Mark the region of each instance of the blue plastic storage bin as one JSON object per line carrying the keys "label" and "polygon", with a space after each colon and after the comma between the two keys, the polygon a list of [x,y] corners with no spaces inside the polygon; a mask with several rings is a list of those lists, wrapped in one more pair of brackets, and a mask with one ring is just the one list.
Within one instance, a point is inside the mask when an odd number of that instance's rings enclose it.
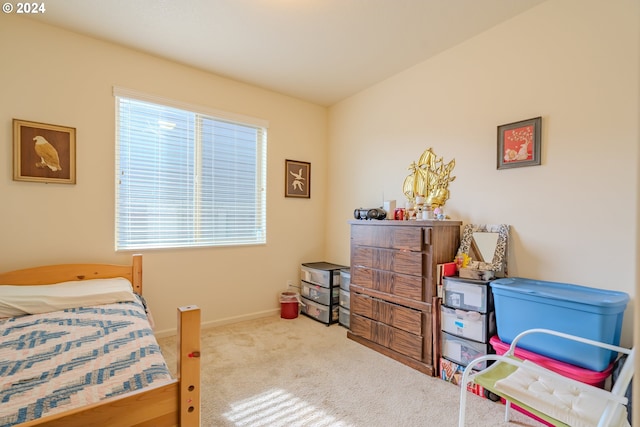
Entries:
{"label": "blue plastic storage bin", "polygon": [[[605,290],[570,284],[541,281],[523,278],[504,278],[490,282],[494,298],[498,337],[502,341],[509,344],[522,331],[534,328],[545,328],[563,332],[619,346],[624,311],[629,300],[628,293]],[[523,348],[551,358],[595,371],[604,371],[615,358],[616,353],[607,350],[560,338],[541,334],[524,337],[519,343]]]}

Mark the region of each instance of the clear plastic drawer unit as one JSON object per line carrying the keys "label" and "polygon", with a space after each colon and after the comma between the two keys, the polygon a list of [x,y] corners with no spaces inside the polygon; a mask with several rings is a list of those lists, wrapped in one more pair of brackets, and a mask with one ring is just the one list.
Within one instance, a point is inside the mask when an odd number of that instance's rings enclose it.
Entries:
{"label": "clear plastic drawer unit", "polygon": [[457,278],[449,278],[445,277],[443,281],[444,304],[450,307],[476,311],[483,313],[493,310],[493,300],[490,287],[488,282],[483,282],[475,280],[468,280]]}

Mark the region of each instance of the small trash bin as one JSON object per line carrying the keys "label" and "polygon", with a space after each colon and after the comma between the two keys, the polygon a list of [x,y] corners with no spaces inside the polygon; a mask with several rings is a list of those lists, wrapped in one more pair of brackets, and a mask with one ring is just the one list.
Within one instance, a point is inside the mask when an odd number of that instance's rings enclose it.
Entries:
{"label": "small trash bin", "polygon": [[291,292],[287,291],[280,294],[281,314],[281,318],[290,319],[297,318],[299,313],[299,295],[295,292]]}

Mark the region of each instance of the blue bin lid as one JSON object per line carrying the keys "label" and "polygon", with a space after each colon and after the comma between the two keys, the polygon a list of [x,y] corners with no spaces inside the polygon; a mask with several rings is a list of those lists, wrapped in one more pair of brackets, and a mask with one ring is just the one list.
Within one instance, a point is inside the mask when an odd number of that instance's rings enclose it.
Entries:
{"label": "blue bin lid", "polygon": [[518,293],[525,295],[573,303],[577,303],[601,307],[602,308],[615,308],[626,307],[629,300],[629,295],[623,292],[617,291],[606,290],[571,284],[536,280],[524,278],[515,277],[513,278],[503,278],[492,281],[491,284],[492,289]]}

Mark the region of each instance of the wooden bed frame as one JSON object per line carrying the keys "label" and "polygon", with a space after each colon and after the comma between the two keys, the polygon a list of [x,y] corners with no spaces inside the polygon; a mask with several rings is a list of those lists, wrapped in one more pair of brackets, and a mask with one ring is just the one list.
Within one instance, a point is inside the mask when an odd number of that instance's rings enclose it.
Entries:
{"label": "wooden bed frame", "polygon": [[[195,427],[200,426],[200,309],[195,306],[178,307],[178,377],[168,384],[147,388],[126,394],[103,400],[99,403],[40,418],[35,420],[20,424],[19,427],[41,426],[54,427],[83,427],[95,425],[114,427],[136,426],[145,427],[168,427],[172,426]],[[142,295],[142,255],[133,255],[132,265],[88,264],[63,264],[23,269],[0,274],[0,285],[40,285],[70,281],[118,277],[124,277],[130,280],[136,293]]]}

